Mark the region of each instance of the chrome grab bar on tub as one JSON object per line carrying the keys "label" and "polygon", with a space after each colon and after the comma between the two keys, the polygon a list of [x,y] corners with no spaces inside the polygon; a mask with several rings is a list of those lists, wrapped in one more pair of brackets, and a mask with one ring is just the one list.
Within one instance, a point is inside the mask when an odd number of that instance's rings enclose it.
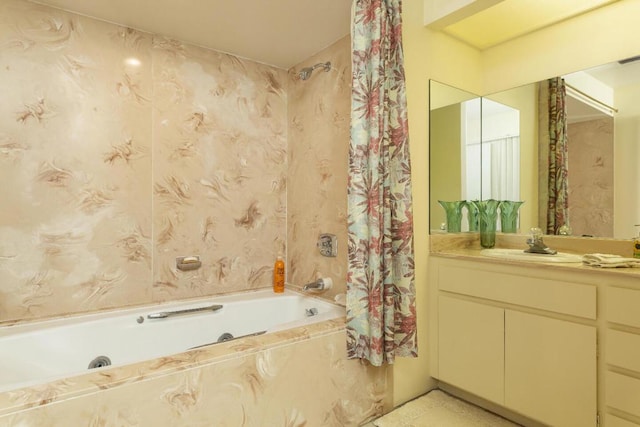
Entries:
{"label": "chrome grab bar on tub", "polygon": [[207,306],[188,309],[170,311],[153,313],[147,315],[147,319],[161,319],[173,316],[180,315],[189,314],[198,312],[209,311],[216,311],[222,309],[224,305],[217,304]]}

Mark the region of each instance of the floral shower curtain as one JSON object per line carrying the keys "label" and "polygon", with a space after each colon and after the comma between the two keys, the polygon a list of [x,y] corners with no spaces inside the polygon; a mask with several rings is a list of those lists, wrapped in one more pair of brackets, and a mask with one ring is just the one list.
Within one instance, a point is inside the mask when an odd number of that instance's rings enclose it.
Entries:
{"label": "floral shower curtain", "polygon": [[413,239],[413,224],[407,118],[402,44],[401,0],[354,0],[352,18],[352,95],[351,136],[349,158],[348,211],[347,337],[348,357],[366,359],[375,366],[394,362],[395,356],[417,356]]}
{"label": "floral shower curtain", "polygon": [[560,226],[568,225],[568,151],[566,109],[566,89],[564,79],[557,77],[548,80],[549,104],[549,136],[550,140],[548,158],[548,193],[547,234],[558,234]]}

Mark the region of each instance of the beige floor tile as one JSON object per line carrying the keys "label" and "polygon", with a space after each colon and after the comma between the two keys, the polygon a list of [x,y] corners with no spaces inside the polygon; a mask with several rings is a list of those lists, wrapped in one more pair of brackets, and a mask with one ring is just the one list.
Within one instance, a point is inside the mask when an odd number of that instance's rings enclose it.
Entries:
{"label": "beige floor tile", "polygon": [[518,425],[469,403],[460,400],[439,390],[435,390],[404,405],[365,426],[380,427],[514,427]]}

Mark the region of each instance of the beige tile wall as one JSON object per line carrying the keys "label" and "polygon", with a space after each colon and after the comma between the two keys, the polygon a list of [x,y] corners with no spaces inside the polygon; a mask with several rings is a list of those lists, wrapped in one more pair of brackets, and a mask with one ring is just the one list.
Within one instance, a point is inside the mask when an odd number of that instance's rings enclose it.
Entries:
{"label": "beige tile wall", "polygon": [[[329,297],[346,291],[347,250],[347,183],[350,111],[351,65],[349,36],[341,40],[295,67],[295,71],[322,62],[331,61],[332,67],[328,73],[318,68],[307,81],[300,80],[290,73],[288,130],[289,134],[289,168],[287,176],[288,236],[288,282],[295,284],[304,284],[323,276],[333,278],[334,288],[324,294]],[[334,258],[321,256],[316,247],[317,239],[320,233],[334,233],[338,239],[338,256]]]}
{"label": "beige tile wall", "polygon": [[[270,286],[272,269],[278,251],[284,252],[286,237],[286,126],[286,71],[201,48],[185,45],[159,37],[154,37],[153,50],[154,115],[153,120],[154,149],[153,172],[154,271],[153,298],[162,300]],[[205,262],[202,268],[194,272],[179,272],[174,267],[176,256],[198,254]]]}
{"label": "beige tile wall", "polygon": [[568,153],[569,163],[568,178],[569,218],[573,235],[581,236],[586,234],[604,238],[613,238],[613,221],[614,177],[613,162],[614,152],[613,117],[607,117],[568,124]]}
{"label": "beige tile wall", "polygon": [[[320,276],[333,278],[336,287],[326,297],[345,292],[346,258],[346,190],[350,100],[350,48],[348,36],[289,71],[19,0],[1,0],[0,5],[0,218],[0,322],[94,311],[107,308],[271,286],[272,265],[278,251],[288,255],[287,281],[297,286]],[[2,407],[1,425],[69,425],[303,425],[354,426],[389,409],[388,371],[345,359],[345,335],[342,327],[336,332],[311,337],[303,329],[304,341],[261,349],[247,347],[240,357],[156,375],[119,382],[106,375],[100,392],[66,398],[62,394],[76,383],[72,379],[0,395],[14,403]],[[315,247],[318,233],[335,233],[340,241],[338,258],[322,258]],[[200,254],[204,266],[193,273],[175,269],[175,256]],[[319,70],[305,83],[297,79],[296,70],[326,60],[334,65],[328,73]],[[42,395],[39,406],[18,409],[24,393]]]}
{"label": "beige tile wall", "polygon": [[[0,321],[27,319],[270,286],[273,262],[278,252],[288,253],[288,282],[299,285],[321,276],[333,278],[337,288],[325,295],[329,297],[345,290],[346,260],[346,183],[349,122],[350,49],[348,36],[288,72],[262,64],[20,0],[3,0],[0,4],[0,138],[0,216]],[[339,258],[321,258],[314,245],[320,231],[339,235]],[[175,269],[175,256],[200,254],[204,266],[193,273]],[[318,69],[308,81],[299,81],[293,70],[329,59],[334,67],[327,73]]]}
{"label": "beige tile wall", "polygon": [[[151,36],[102,22],[20,1],[6,0],[0,3],[0,179],[0,321],[92,310],[146,301],[151,299],[152,235],[151,210],[152,128]],[[141,66],[127,65],[126,58],[138,58]]]}

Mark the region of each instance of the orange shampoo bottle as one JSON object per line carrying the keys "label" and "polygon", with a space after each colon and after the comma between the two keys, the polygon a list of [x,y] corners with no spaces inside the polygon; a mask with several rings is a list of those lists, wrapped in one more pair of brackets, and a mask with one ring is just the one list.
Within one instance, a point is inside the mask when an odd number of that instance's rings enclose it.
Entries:
{"label": "orange shampoo bottle", "polygon": [[276,260],[274,265],[273,278],[273,291],[276,293],[283,293],[285,286],[285,264],[282,256],[278,256]]}

